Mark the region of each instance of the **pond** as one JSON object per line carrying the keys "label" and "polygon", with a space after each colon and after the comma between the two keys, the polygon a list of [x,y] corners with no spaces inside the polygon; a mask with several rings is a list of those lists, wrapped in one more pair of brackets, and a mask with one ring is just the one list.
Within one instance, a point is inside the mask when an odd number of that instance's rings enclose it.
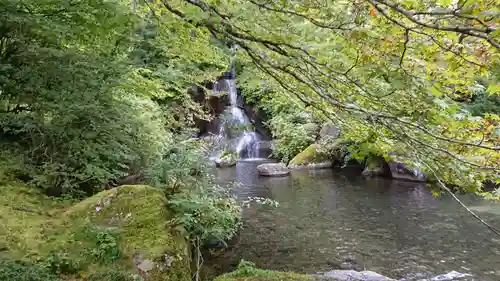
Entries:
{"label": "pond", "polygon": [[[240,182],[241,186],[234,191],[241,200],[256,196],[274,199],[280,203],[278,207],[263,206],[254,204],[244,210],[244,228],[229,248],[214,259],[207,261],[221,271],[229,271],[242,259],[254,262],[260,268],[307,273],[313,273],[339,269],[371,270],[393,278],[407,280],[419,280],[454,271],[472,274],[471,280],[500,280],[500,239],[467,213],[449,196],[435,197],[423,184],[385,179],[366,179],[356,174],[330,170],[294,171],[289,177],[272,178],[258,177],[255,167],[259,163],[241,162],[234,168],[220,169],[215,172],[220,183]],[[483,218],[495,225],[500,226],[500,204],[466,195],[459,197]]]}

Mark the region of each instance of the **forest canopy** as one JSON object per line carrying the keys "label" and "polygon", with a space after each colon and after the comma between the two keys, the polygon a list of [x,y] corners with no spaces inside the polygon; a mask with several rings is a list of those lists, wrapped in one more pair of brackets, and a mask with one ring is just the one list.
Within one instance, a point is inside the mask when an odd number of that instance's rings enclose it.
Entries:
{"label": "forest canopy", "polygon": [[500,6],[498,1],[434,1],[412,0],[403,1],[367,0],[340,1],[200,0],[104,0],[82,1],[44,0],[40,1],[2,0],[0,20],[0,94],[2,135],[1,154],[5,175],[15,174],[49,190],[55,187],[57,193],[76,192],[93,193],[131,173],[142,173],[158,163],[175,143],[183,129],[193,127],[195,118],[209,118],[187,92],[194,85],[203,87],[229,68],[233,48],[238,71],[238,82],[247,100],[253,100],[273,114],[291,110],[311,112],[323,122],[331,121],[341,126],[343,139],[366,144],[358,157],[372,153],[389,157],[389,152],[404,156],[409,165],[419,168],[432,177],[471,191],[478,191],[486,179],[499,181],[500,141],[498,102],[500,91]]}
{"label": "forest canopy", "polygon": [[178,0],[156,2],[149,7],[158,15],[184,22],[185,28],[193,30],[193,34],[207,34],[239,46],[238,59],[244,66],[244,76],[239,82],[256,92],[272,92],[275,98],[267,99],[272,103],[280,100],[279,95],[292,99],[303,108],[312,110],[324,118],[342,125],[344,137],[354,141],[370,141],[370,148],[381,153],[392,151],[409,157],[413,165],[449,183],[463,186],[472,191],[477,191],[486,178],[497,180],[500,160],[500,140],[499,117],[494,108],[473,116],[462,101],[473,99],[477,94],[493,97],[500,95],[500,29],[500,13],[498,1],[317,1],[272,1],[260,0],[238,1],[214,1]]}

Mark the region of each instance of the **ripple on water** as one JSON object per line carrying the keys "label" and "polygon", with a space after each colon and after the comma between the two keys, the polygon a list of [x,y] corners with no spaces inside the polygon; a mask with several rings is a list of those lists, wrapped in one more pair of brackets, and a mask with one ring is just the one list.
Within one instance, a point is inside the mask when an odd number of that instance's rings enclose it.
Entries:
{"label": "ripple on water", "polygon": [[[341,268],[346,262],[356,269],[369,269],[393,278],[403,278],[409,280],[429,279],[454,270],[472,274],[477,280],[500,281],[496,269],[500,263],[499,244],[484,227],[464,212],[451,198],[444,196],[436,198],[421,184],[379,179],[366,180],[356,175],[338,173],[327,170],[309,171],[293,171],[290,177],[272,178],[261,178],[255,172],[256,163],[240,162],[234,169],[216,170],[221,183],[239,181],[243,185],[234,192],[242,199],[250,196],[269,197],[281,203],[276,209],[265,206],[252,206],[244,211],[245,226],[240,235],[225,253],[209,262],[222,264],[221,270],[228,270],[241,259],[253,261],[260,267],[309,273],[322,272]],[[493,212],[490,204],[465,195],[462,200],[470,205],[486,219],[496,220],[497,211]],[[493,210],[500,210],[494,206]]]}

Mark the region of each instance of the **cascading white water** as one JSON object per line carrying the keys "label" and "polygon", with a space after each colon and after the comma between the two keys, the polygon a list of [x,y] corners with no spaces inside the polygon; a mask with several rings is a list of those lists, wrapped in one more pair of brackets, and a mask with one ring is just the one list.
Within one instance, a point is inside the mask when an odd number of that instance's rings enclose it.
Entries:
{"label": "cascading white water", "polygon": [[236,51],[236,45],[232,46],[231,66],[229,72],[225,73],[223,78],[220,79],[214,84],[212,96],[221,97],[223,93],[227,93],[229,103],[225,110],[219,117],[218,129],[216,134],[219,134],[215,137],[216,143],[216,148],[212,157],[219,157],[223,151],[231,151],[237,154],[241,158],[247,159],[250,158],[260,158],[260,147],[261,139],[260,135],[253,130],[253,125],[243,109],[239,106],[234,64]]}
{"label": "cascading white water", "polygon": [[[229,100],[229,105],[224,115],[226,124],[220,124],[219,136],[216,137],[219,139],[224,139],[230,136],[231,140],[227,141],[231,144],[231,149],[241,158],[259,158],[259,143],[261,139],[259,135],[251,129],[252,125],[248,117],[245,113],[243,109],[238,106],[238,97],[236,83],[236,79],[222,79],[214,86],[214,91],[216,91],[216,95],[222,91],[227,92]],[[227,125],[229,132],[225,132],[225,125]]]}

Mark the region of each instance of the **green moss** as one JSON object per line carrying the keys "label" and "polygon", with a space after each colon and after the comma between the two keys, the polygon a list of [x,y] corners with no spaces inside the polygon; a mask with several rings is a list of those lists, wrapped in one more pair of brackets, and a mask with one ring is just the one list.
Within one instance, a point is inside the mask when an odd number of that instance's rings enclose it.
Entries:
{"label": "green moss", "polygon": [[320,147],[318,144],[312,144],[304,150],[298,154],[291,160],[289,164],[292,165],[298,165],[296,166],[318,163],[323,162],[328,160],[328,158],[325,154],[321,153],[318,151]]}
{"label": "green moss", "polygon": [[[186,281],[191,279],[189,253],[185,235],[181,229],[176,230],[169,223],[171,215],[166,206],[166,200],[162,191],[148,186],[124,186],[104,191],[71,207],[64,208],[50,199],[31,189],[17,186],[2,186],[1,190],[2,196],[0,238],[5,244],[3,254],[12,259],[28,258],[33,261],[38,261],[46,266],[66,273],[71,270],[84,277],[103,272],[116,271],[127,275],[138,274],[137,263],[146,260],[154,261],[154,268],[148,272],[146,280]],[[17,204],[37,212],[26,212],[13,209]]]}
{"label": "green moss", "polygon": [[312,281],[315,279],[311,276],[289,272],[283,272],[273,271],[251,268],[244,267],[237,270],[228,274],[222,275],[215,279],[215,281]]}
{"label": "green moss", "polygon": [[54,218],[57,214],[64,206],[45,196],[35,189],[29,188],[22,184],[16,183],[9,184],[0,186],[0,248],[2,256],[7,256],[14,259],[20,259],[37,251],[39,245],[43,244],[46,239],[46,231],[53,228]]}

